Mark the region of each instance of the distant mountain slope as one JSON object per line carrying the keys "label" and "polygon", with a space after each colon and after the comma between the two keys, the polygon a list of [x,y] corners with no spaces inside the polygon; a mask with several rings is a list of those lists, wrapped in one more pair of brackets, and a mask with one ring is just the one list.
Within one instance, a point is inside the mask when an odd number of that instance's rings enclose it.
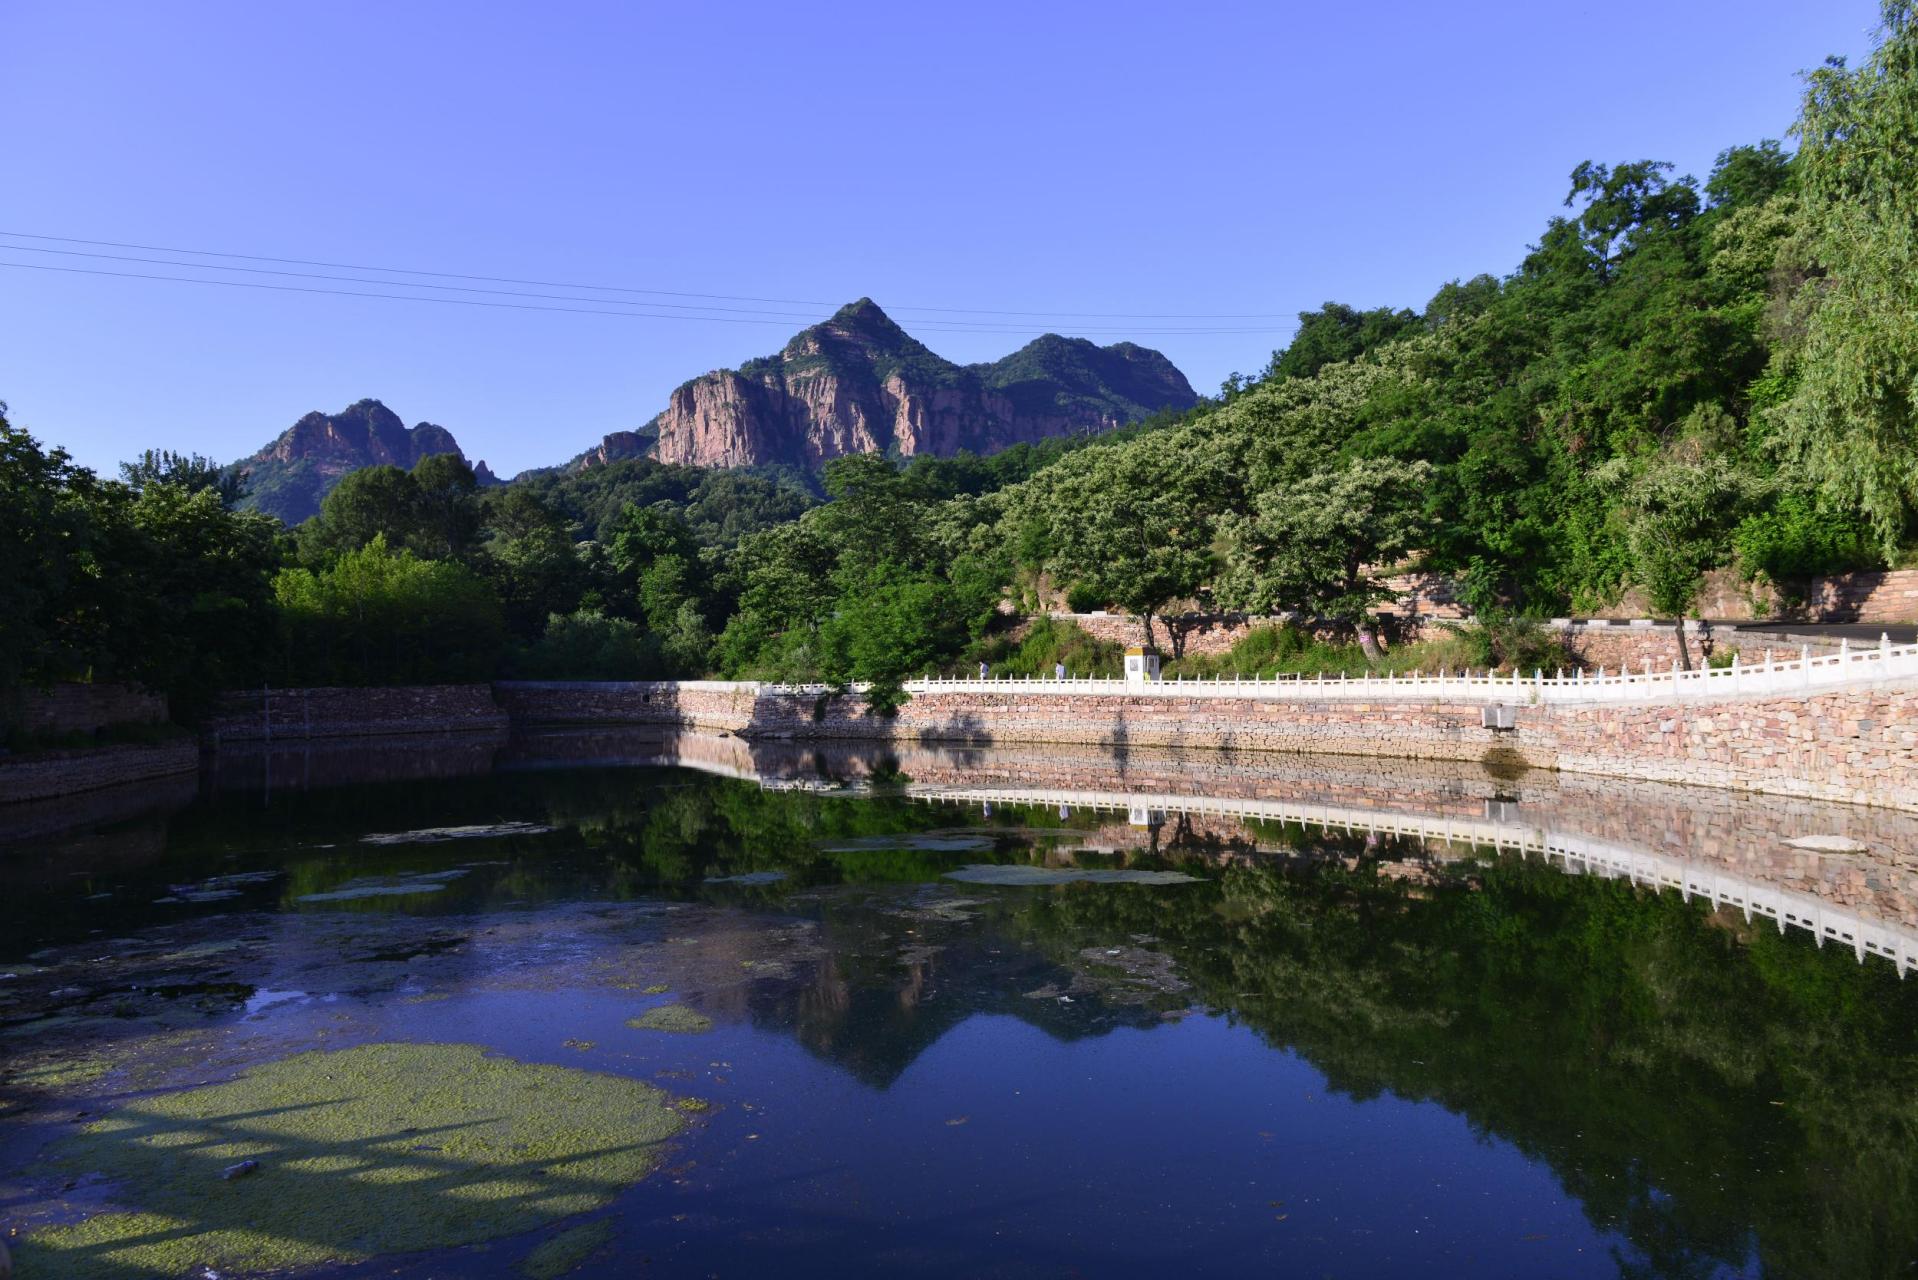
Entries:
{"label": "distant mountain slope", "polygon": [[692,379],[673,392],[666,410],[640,431],[615,433],[571,465],[588,467],[646,452],[662,462],[713,467],[786,464],[810,469],[843,454],[880,451],[900,456],[995,452],[1015,444],[1121,426],[1163,409],[1191,407],[1198,399],[1184,376],[1162,354],[1127,342],[1108,346],[1047,334],[999,361],[964,367],[943,359],[905,332],[868,298],[801,332],[777,354]]}
{"label": "distant mountain slope", "polygon": [[[364,398],[334,416],[310,411],[257,453],[232,465],[249,474],[247,506],[272,514],[291,525],[316,514],[325,496],[345,473],[374,465],[393,465],[409,469],[423,457],[444,453],[464,455],[450,430],[424,421],[411,428],[378,400]],[[482,484],[498,483],[482,461],[473,467]]]}

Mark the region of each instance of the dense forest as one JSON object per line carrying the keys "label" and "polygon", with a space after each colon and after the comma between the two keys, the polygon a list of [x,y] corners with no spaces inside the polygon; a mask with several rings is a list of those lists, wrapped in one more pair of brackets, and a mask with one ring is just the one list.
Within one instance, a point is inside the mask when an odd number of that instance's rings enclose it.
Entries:
{"label": "dense forest", "polygon": [[1687,613],[1707,572],[1721,567],[1787,597],[1814,574],[1906,563],[1918,532],[1918,32],[1909,0],[1887,0],[1877,50],[1856,69],[1835,60],[1808,74],[1792,150],[1772,140],[1728,147],[1702,182],[1657,161],[1577,164],[1565,202],[1512,275],[1447,282],[1420,312],[1326,304],[1257,375],[1233,377],[1202,406],[1095,439],[1023,447],[987,458],[837,459],[824,474],[825,501],[778,476],[683,469],[642,460],[482,489],[456,456],[352,473],[297,530],[240,510],[234,478],[195,456],[154,451],[105,480],[0,419],[0,687],[73,678],[131,679],[168,691],[186,717],[216,689],[239,685],[484,679],[499,674],[619,677],[704,675],[874,682],[881,686],[982,653],[1006,599],[1031,603],[1051,592],[1148,616],[1185,603],[1353,623],[1383,596],[1379,567],[1411,562],[1449,575],[1481,619],[1524,618],[1599,606],[1638,586],[1661,615]]}

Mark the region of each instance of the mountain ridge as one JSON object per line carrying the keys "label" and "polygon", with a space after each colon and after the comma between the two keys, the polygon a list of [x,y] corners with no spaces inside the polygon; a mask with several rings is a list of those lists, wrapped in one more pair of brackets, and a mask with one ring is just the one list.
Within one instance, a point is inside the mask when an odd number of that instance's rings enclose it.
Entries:
{"label": "mountain ridge", "polygon": [[[233,464],[232,469],[247,473],[249,493],[244,505],[276,516],[291,526],[316,514],[327,492],[348,472],[369,466],[394,465],[408,470],[427,455],[450,453],[467,459],[451,431],[425,420],[409,427],[378,399],[362,398],[335,415],[311,410],[256,453]],[[481,484],[500,484],[482,460],[472,466]]]}
{"label": "mountain ridge", "polygon": [[[637,429],[612,432],[570,460],[521,473],[575,472],[643,456],[665,463],[708,468],[771,467],[816,472],[829,460],[848,453],[879,452],[892,456],[986,454],[1052,437],[1101,432],[1200,401],[1181,372],[1158,351],[1126,341],[1101,347],[1087,340],[1046,333],[998,360],[965,365],[946,360],[909,334],[868,297],[795,334],[779,352],[686,380],[669,395],[667,408]],[[317,513],[327,493],[347,472],[384,463],[409,469],[425,456],[446,453],[467,457],[450,430],[425,420],[410,427],[380,401],[368,397],[334,414],[309,411],[258,452],[231,465],[250,474],[247,504],[294,525]],[[473,467],[482,484],[502,484],[480,461]]]}
{"label": "mountain ridge", "polygon": [[784,464],[815,470],[834,457],[857,452],[947,456],[962,451],[984,454],[1058,435],[1089,433],[1125,425],[1166,408],[1189,408],[1199,400],[1182,373],[1161,353],[1126,341],[1105,346],[1048,333],[996,361],[961,365],[939,356],[899,326],[871,298],[860,298],[821,323],[799,331],[779,352],[687,380],[670,393],[667,408],[638,431],[614,433],[570,463],[576,469],[640,455],[683,465],[726,467]]}

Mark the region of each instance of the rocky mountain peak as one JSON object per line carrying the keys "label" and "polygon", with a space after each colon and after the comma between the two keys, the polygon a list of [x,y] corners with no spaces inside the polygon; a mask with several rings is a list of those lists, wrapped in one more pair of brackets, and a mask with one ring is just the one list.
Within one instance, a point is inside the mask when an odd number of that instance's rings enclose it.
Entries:
{"label": "rocky mountain peak", "polygon": [[[452,432],[436,424],[422,421],[409,429],[399,416],[377,399],[361,399],[332,415],[317,410],[305,414],[259,452],[233,465],[249,473],[249,506],[276,515],[291,525],[316,514],[326,493],[348,472],[367,466],[391,465],[409,469],[425,456],[448,453],[465,457]],[[482,483],[498,483],[483,463],[474,471]]]}
{"label": "rocky mountain peak", "polygon": [[705,467],[780,463],[814,467],[845,453],[882,451],[905,457],[919,453],[989,452],[1051,436],[1109,429],[1164,409],[1189,407],[1198,400],[1182,374],[1160,353],[1124,342],[1103,348],[1085,340],[1046,334],[1001,361],[965,366],[943,359],[905,331],[870,298],[861,298],[794,336],[779,353],[696,378],[678,388],[652,426],[658,435],[651,452],[661,461]]}

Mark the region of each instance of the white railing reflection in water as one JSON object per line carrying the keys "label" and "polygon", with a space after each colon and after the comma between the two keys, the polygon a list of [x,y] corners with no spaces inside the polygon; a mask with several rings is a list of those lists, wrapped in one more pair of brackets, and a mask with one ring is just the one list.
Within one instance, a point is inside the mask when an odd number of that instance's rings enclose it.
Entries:
{"label": "white railing reflection in water", "polygon": [[1511,673],[1482,672],[1400,673],[1394,671],[1351,678],[1345,675],[1172,677],[1150,682],[1101,677],[926,677],[904,683],[908,693],[1056,694],[1061,693],[1296,699],[1427,697],[1506,702],[1593,702],[1786,694],[1918,676],[1918,644],[1893,645],[1885,635],[1876,646],[1855,648],[1843,640],[1837,653],[1813,655],[1806,645],[1795,656],[1781,660],[1768,650],[1761,662],[1747,662],[1737,653],[1728,666],[1680,670],[1674,658],[1670,670],[1654,670],[1648,661],[1642,670]]}
{"label": "white railing reflection in water", "polygon": [[1278,821],[1358,834],[1413,838],[1432,843],[1456,844],[1540,854],[1570,871],[1679,891],[1688,902],[1693,896],[1773,921],[1782,934],[1789,925],[1809,931],[1821,947],[1828,941],[1850,948],[1861,962],[1873,955],[1892,961],[1901,977],[1918,966],[1918,929],[1870,919],[1850,909],[1825,902],[1816,896],[1701,866],[1673,856],[1529,824],[1451,817],[1440,818],[1296,802],[1036,788],[928,788],[908,787],[911,797],[928,802],[998,803],[1123,812],[1144,811]]}

